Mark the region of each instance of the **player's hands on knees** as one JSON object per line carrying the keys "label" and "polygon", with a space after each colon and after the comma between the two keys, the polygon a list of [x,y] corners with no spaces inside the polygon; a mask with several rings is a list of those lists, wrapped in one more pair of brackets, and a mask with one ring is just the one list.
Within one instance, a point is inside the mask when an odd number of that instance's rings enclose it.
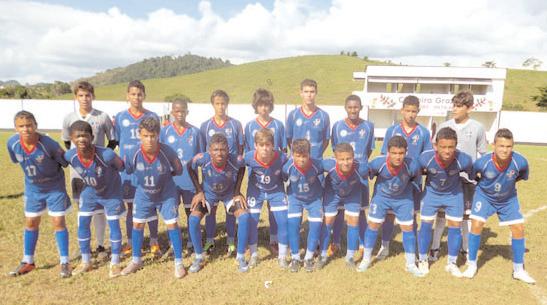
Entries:
{"label": "player's hands on knees", "polygon": [[201,204],[202,207],[206,207],[205,202],[205,196],[203,190],[202,192],[196,193],[192,200],[191,205],[191,210],[194,211],[197,206]]}
{"label": "player's hands on knees", "polygon": [[240,194],[239,194],[233,197],[233,199],[234,203],[238,201],[241,202],[241,206],[245,211],[248,207],[245,198],[245,197]]}

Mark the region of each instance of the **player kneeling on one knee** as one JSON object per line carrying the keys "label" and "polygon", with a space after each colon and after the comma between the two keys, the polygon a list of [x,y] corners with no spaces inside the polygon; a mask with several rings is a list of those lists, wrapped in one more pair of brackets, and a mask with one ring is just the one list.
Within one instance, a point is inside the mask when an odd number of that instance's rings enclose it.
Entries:
{"label": "player kneeling on one knee", "polygon": [[413,194],[415,186],[415,181],[421,178],[419,165],[416,160],[406,157],[407,143],[403,137],[397,135],[391,138],[388,143],[388,151],[387,155],[380,156],[371,161],[369,165],[369,174],[371,178],[376,177],[375,187],[368,214],[368,226],[365,232],[365,246],[363,258],[357,270],[363,272],[369,268],[371,261],[371,254],[378,235],[378,230],[384,220],[388,210],[392,209],[400,226],[403,233],[403,245],[405,253],[406,263],[406,270],[415,276],[421,277],[425,275],[417,269],[415,262],[416,238],[413,229]]}
{"label": "player kneeling on one knee", "polygon": [[[249,216],[245,199],[240,193],[241,184],[245,171],[244,163],[242,157],[231,158],[229,154],[228,141],[222,133],[212,135],[207,152],[196,155],[187,166],[190,177],[196,190],[196,194],[192,201],[192,211],[189,218],[190,236],[195,250],[195,258],[189,270],[191,272],[198,272],[203,266],[205,262],[203,251],[200,222],[205,215],[215,215],[218,203],[222,201],[225,205],[227,213],[236,217],[238,222],[237,235],[237,254],[236,258],[239,264],[239,272],[246,272],[248,267],[244,257],[244,253],[247,246]],[[197,173],[198,167],[201,168],[202,180],[200,185]]]}
{"label": "player kneeling on one knee", "polygon": [[439,209],[444,209],[448,225],[448,261],[445,270],[456,277],[461,277],[462,275],[456,264],[458,252],[461,246],[462,237],[461,232],[461,222],[463,218],[464,206],[462,183],[460,176],[461,171],[471,176],[472,166],[472,160],[470,156],[456,149],[457,141],[457,134],[453,129],[446,127],[438,131],[436,135],[436,143],[433,150],[429,150],[422,153],[419,159],[421,168],[426,176],[426,184],[421,206],[421,217],[422,221],[418,237],[419,253],[419,270],[425,274],[429,272],[428,251],[431,242],[433,221]]}
{"label": "player kneeling on one knee", "polygon": [[158,120],[150,117],[143,120],[139,125],[139,135],[141,142],[141,146],[130,150],[126,156],[125,163],[127,174],[132,174],[136,190],[133,209],[132,250],[132,262],[122,270],[121,274],[126,275],[133,273],[142,267],[141,251],[143,240],[143,230],[146,222],[156,220],[158,210],[167,226],[169,238],[174,250],[175,264],[175,277],[182,278],[186,273],[182,261],[182,241],[181,232],[177,223],[178,215],[178,201],[175,182],[174,184],[173,177],[182,174],[182,165],[175,151],[168,146],[159,142],[160,124]]}
{"label": "player kneeling on one knee", "polygon": [[524,269],[524,254],[525,250],[524,227],[524,219],[521,213],[516,188],[516,182],[528,179],[529,169],[527,160],[520,154],[513,151],[513,136],[510,130],[504,128],[496,131],[494,142],[494,152],[486,154],[477,160],[473,166],[473,175],[479,182],[474,196],[471,214],[472,224],[471,231],[469,235],[469,257],[467,270],[462,274],[466,277],[471,278],[477,273],[477,255],[480,243],[482,229],[487,219],[496,212],[501,225],[509,225],[512,235],[513,267],[513,278],[532,284],[536,282]]}
{"label": "player kneeling on one knee", "polygon": [[121,239],[121,233],[119,219],[125,212],[122,196],[121,178],[119,174],[124,168],[124,162],[109,148],[104,148],[92,144],[93,134],[91,125],[84,121],[76,121],[70,127],[70,135],[75,147],[65,153],[65,158],[82,179],[85,184],[80,194],[78,218],[78,237],[82,259],[81,263],[74,272],[75,274],[87,272],[92,270],[90,239],[91,235],[90,224],[92,216],[99,210],[105,210],[110,230],[110,237],[112,252],[109,277],[118,277],[121,273],[120,261]]}

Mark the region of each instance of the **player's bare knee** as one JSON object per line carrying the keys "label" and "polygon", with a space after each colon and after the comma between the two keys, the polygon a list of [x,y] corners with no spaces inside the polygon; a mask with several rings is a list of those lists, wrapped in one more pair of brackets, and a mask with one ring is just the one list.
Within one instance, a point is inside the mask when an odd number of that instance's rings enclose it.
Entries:
{"label": "player's bare knee", "polygon": [[413,231],[413,225],[400,225],[402,231],[404,232],[408,232]]}
{"label": "player's bare knee", "polygon": [[37,230],[39,227],[41,219],[41,217],[26,217],[25,225],[27,229],[32,230]]}
{"label": "player's bare knee", "polygon": [[516,239],[520,239],[524,238],[524,226],[521,222],[521,224],[514,224],[510,226],[511,234],[512,234],[512,238]]}
{"label": "player's bare knee", "polygon": [[459,228],[461,225],[461,221],[447,220],[447,226],[451,228]]}
{"label": "player's bare knee", "polygon": [[332,225],[334,222],[336,217],[334,216],[326,216],[325,219],[325,224],[328,225]]}
{"label": "player's bare knee", "polygon": [[172,223],[166,224],[168,230],[172,230],[177,228],[178,226],[177,222]]}
{"label": "player's bare knee", "polygon": [[63,230],[65,229],[66,225],[64,216],[54,216],[56,217],[52,217],[52,221],[54,228],[54,230],[58,231]]}
{"label": "player's bare knee", "polygon": [[382,223],[378,223],[369,221],[368,223],[368,227],[373,230],[378,230],[380,228],[381,224]]}
{"label": "player's bare knee", "polygon": [[133,222],[133,228],[139,230],[143,230],[145,226],[145,223],[143,223]]}
{"label": "player's bare knee", "polygon": [[358,226],[359,222],[359,217],[357,216],[352,216],[346,215],[346,223],[351,226]]}
{"label": "player's bare knee", "polygon": [[476,235],[481,234],[484,224],[485,223],[479,220],[474,219],[472,220],[471,233],[476,234]]}

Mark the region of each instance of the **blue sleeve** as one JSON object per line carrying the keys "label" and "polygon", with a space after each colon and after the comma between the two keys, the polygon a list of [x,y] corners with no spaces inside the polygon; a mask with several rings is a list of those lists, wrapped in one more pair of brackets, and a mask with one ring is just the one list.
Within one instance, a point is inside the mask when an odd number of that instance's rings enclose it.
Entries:
{"label": "blue sleeve", "polygon": [[235,120],[235,126],[237,130],[237,137],[239,145],[240,146],[243,148],[245,143],[243,134],[242,123],[237,120]]}
{"label": "blue sleeve", "polygon": [[527,160],[523,158],[519,158],[520,160],[521,161],[517,163],[519,166],[520,170],[518,174],[517,181],[520,180],[528,180],[529,174],[529,168]]}
{"label": "blue sleeve", "polygon": [[206,121],[202,123],[200,127],[200,136],[202,139],[202,143],[204,143],[206,148],[207,146],[207,129],[206,131],[207,125],[207,121]]}
{"label": "blue sleeve", "polygon": [[337,128],[339,124],[339,122],[335,122],[332,128],[331,133],[331,147],[334,152],[335,145],[336,146],[338,143],[337,132]]}
{"label": "blue sleeve", "polygon": [[200,131],[199,129],[194,127],[194,131],[196,139],[197,146],[198,146],[196,151],[202,153],[200,152],[205,152],[206,148],[205,142],[201,135]]}
{"label": "blue sleeve", "polygon": [[125,166],[124,167],[124,163],[118,155],[113,151],[109,149],[105,149],[103,152],[103,157],[106,163],[111,167],[117,170],[118,171],[123,171]]}
{"label": "blue sleeve", "polygon": [[279,127],[279,135],[281,143],[281,149],[285,150],[286,148],[287,150],[287,140],[285,136],[285,129],[283,124],[280,120],[278,123]]}
{"label": "blue sleeve", "polygon": [[324,131],[324,138],[327,142],[330,138],[331,127],[330,124],[330,120],[329,116],[327,112],[323,111],[325,118],[325,126],[326,124]]}
{"label": "blue sleeve", "polygon": [[283,165],[282,170],[282,177],[283,181],[287,181],[289,176],[289,166],[290,166],[292,162],[291,163],[289,159],[289,162],[287,162]]}
{"label": "blue sleeve", "polygon": [[169,125],[167,126],[165,126],[161,128],[160,133],[160,137],[159,141],[162,143],[167,143],[166,135],[167,131],[167,129]]}
{"label": "blue sleeve", "polygon": [[293,144],[292,143],[293,132],[294,116],[295,110],[292,110],[289,114],[286,120],[285,129],[286,133],[286,137],[287,143]]}
{"label": "blue sleeve", "polygon": [[363,179],[367,179],[368,177],[368,171],[369,171],[367,162],[365,161],[359,161],[359,165],[358,172],[362,180]]}
{"label": "blue sleeve", "polygon": [[168,159],[170,166],[172,169],[172,175],[174,176],[178,176],[182,174],[183,170],[182,164],[175,151],[168,146],[167,145],[163,146],[161,146],[166,155]]}
{"label": "blue sleeve", "polygon": [[254,158],[254,150],[252,150],[247,152],[246,152],[243,157],[243,162],[248,166],[250,166],[252,161]]}
{"label": "blue sleeve", "polygon": [[238,168],[244,168],[245,166],[245,161],[243,156],[239,155],[236,157],[236,161],[235,163]]}
{"label": "blue sleeve", "polygon": [[369,143],[370,143],[368,148],[369,150],[367,151],[372,151],[375,147],[375,143],[374,128],[374,124],[370,122],[369,123],[370,131],[370,136]]}
{"label": "blue sleeve", "polygon": [[63,167],[67,167],[69,163],[65,160],[64,155],[65,151],[61,148],[59,144],[50,138],[48,138],[46,146],[49,151],[49,152],[53,159]]}
{"label": "blue sleeve", "polygon": [[191,163],[191,167],[193,170],[197,170],[197,168],[201,166],[205,163],[204,160],[206,159],[204,153],[200,153],[198,154],[192,158]]}
{"label": "blue sleeve", "polygon": [[377,159],[372,160],[369,164],[368,168],[369,174],[369,178],[371,179],[378,175],[378,167],[379,159],[375,158]]}
{"label": "blue sleeve", "polygon": [[133,158],[135,151],[133,148],[128,154],[125,154],[124,158],[125,170],[127,174],[132,174],[134,171],[134,166],[135,166]]}
{"label": "blue sleeve", "polygon": [[418,159],[420,168],[423,169],[425,169],[427,166],[428,153],[422,152],[419,157]]}
{"label": "blue sleeve", "polygon": [[245,142],[245,146],[244,148],[245,152],[250,151],[250,141],[252,134],[250,130],[250,122],[248,122],[245,127],[244,132]]}
{"label": "blue sleeve", "polygon": [[431,135],[429,131],[424,127],[423,126],[424,134],[424,140],[423,147],[422,151],[429,150],[433,149],[431,141]]}
{"label": "blue sleeve", "polygon": [[10,158],[13,163],[18,163],[18,161],[13,150],[12,149],[13,141],[14,137],[13,137],[9,139],[6,145]]}
{"label": "blue sleeve", "polygon": [[114,131],[115,137],[119,142],[121,138],[120,131],[120,124],[119,119],[120,113],[117,113],[114,118]]}
{"label": "blue sleeve", "polygon": [[391,137],[391,132],[392,134],[393,125],[386,130],[386,133],[384,137],[382,146],[381,150],[381,154],[383,155],[387,155],[388,151],[388,143]]}
{"label": "blue sleeve", "polygon": [[482,176],[482,174],[481,172],[483,165],[484,156],[478,159],[473,163],[472,174],[470,178],[474,180],[477,180],[478,175],[480,172]]}

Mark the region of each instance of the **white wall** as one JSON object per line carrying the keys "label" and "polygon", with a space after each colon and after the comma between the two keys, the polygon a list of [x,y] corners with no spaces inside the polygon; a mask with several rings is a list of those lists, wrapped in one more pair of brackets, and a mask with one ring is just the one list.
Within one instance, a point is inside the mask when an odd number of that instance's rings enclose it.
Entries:
{"label": "white wall", "polygon": [[[32,112],[36,117],[40,129],[57,130],[61,129],[64,116],[78,108],[74,101],[58,100],[0,100],[0,129],[13,129],[13,117],[15,113],[23,109]],[[547,113],[525,112],[501,111],[499,126],[511,129],[517,142],[547,144]],[[211,104],[190,104],[188,120],[191,124],[199,127],[202,122],[210,118],[213,114]],[[241,121],[243,125],[255,117],[254,111],[249,104],[230,104],[228,111],[229,115]],[[94,101],[94,107],[106,112],[112,116],[118,112],[128,108],[128,103],[116,101]],[[331,125],[336,121],[345,118],[345,112],[342,106],[319,106],[330,114]],[[297,106],[293,105],[276,104],[272,116],[285,122],[286,115]],[[170,103],[145,103],[144,107],[161,115],[169,113]],[[375,133],[376,137],[382,137],[385,132],[385,126],[379,121]],[[375,122],[375,111],[370,111],[370,121]],[[489,137],[493,136],[497,126],[492,126]],[[366,118],[367,111],[363,110],[362,115]],[[377,119],[382,120],[380,115]]]}

